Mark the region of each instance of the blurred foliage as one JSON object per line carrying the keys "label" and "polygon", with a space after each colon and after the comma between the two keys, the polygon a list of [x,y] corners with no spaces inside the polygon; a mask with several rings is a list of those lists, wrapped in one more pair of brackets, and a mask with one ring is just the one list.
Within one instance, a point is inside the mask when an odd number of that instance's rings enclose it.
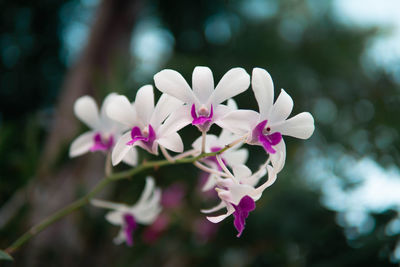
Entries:
{"label": "blurred foliage", "polygon": [[[143,229],[135,234],[135,247],[114,246],[112,240],[118,230],[103,220],[103,211],[94,212],[92,207],[85,208],[76,227],[83,236],[79,251],[66,247],[62,241],[54,241],[57,245],[43,250],[34,264],[29,258],[17,259],[15,266],[72,266],[193,266],[391,266],[390,257],[399,235],[386,236],[384,228],[396,215],[395,210],[373,215],[375,226],[370,232],[349,238],[349,233],[336,223],[336,214],[323,207],[319,202],[320,193],[309,188],[302,178],[299,170],[307,159],[302,152],[306,146],[314,146],[329,153],[330,145],[338,145],[355,157],[370,156],[385,166],[400,163],[398,132],[400,128],[396,114],[400,114],[400,99],[398,88],[382,70],[368,71],[362,60],[364,49],[370,37],[376,33],[376,29],[363,29],[346,27],[336,21],[331,12],[330,1],[302,1],[296,0],[270,1],[271,15],[261,19],[244,13],[246,1],[190,1],[178,0],[145,1],[143,16],[157,16],[172,33],[175,39],[173,55],[163,68],[177,69],[189,82],[194,66],[205,65],[212,69],[216,83],[229,68],[242,65],[250,74],[254,66],[266,68],[274,79],[276,96],[281,88],[285,88],[295,101],[294,114],[307,110],[312,112],[316,120],[316,131],[312,139],[306,141],[286,139],[288,149],[286,166],[275,185],[265,192],[256,210],[249,216],[244,234],[240,239],[236,238],[231,217],[217,226],[218,232],[204,240],[196,232],[196,221],[204,217],[198,210],[215,204],[212,200],[205,201],[198,191],[198,173],[193,166],[173,166],[158,170],[153,174],[163,189],[177,180],[186,184],[187,192],[182,206],[170,212],[171,226],[153,245],[146,244],[141,237]],[[75,1],[40,1],[40,6],[32,1],[1,1],[2,16],[0,20],[3,31],[0,38],[1,64],[0,119],[0,203],[4,203],[33,177],[52,111],[66,68],[61,56],[60,11],[65,3],[79,3]],[[113,200],[134,203],[144,183],[144,174],[134,178],[139,182],[124,181],[116,185],[113,195]],[[129,78],[129,71],[121,70],[108,85],[98,84],[101,91],[117,88],[132,97],[140,84]],[[5,239],[0,241],[3,247],[25,229],[16,222],[23,219],[20,214],[0,232]],[[236,98],[240,107],[257,109],[252,92],[249,90]],[[249,167],[255,170],[265,156],[261,148],[251,147]],[[185,148],[198,136],[197,129],[183,129]],[[205,31],[216,20],[229,28]],[[146,81],[153,82],[150,75]]]}

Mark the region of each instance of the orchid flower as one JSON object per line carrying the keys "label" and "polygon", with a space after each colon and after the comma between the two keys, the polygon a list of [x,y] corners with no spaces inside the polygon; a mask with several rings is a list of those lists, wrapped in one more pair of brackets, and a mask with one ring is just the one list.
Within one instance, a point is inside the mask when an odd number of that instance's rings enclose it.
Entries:
{"label": "orchid flower", "polygon": [[181,127],[170,120],[166,119],[171,113],[183,104],[177,99],[164,94],[160,98],[154,107],[154,94],[152,85],[147,85],[140,88],[137,93],[136,98],[134,103],[130,103],[128,99],[124,96],[116,96],[107,108],[107,113],[109,117],[123,124],[131,129],[131,130],[122,135],[116,144],[112,152],[112,161],[113,165],[118,164],[130,150],[137,146],[142,148],[153,154],[158,155],[158,145],[175,152],[183,152],[183,146],[182,140],[177,132]]}
{"label": "orchid flower", "polygon": [[160,204],[161,196],[161,191],[159,188],[155,188],[155,183],[153,177],[146,177],[146,184],[143,192],[140,198],[136,204],[132,206],[95,199],[91,201],[94,206],[113,210],[106,214],[106,220],[115,225],[121,226],[120,232],[114,240],[115,244],[120,244],[124,242],[129,246],[133,246],[133,233],[137,228],[137,224],[148,225],[152,224],[157,218],[162,209]]}
{"label": "orchid flower", "polygon": [[[218,137],[214,135],[206,135],[206,141],[205,152],[208,153],[212,152],[216,152],[224,148],[228,144],[240,137],[236,135],[224,129],[223,129]],[[241,145],[237,145],[220,154],[222,160],[227,166],[231,167],[235,165],[243,164],[247,161],[248,155],[248,150],[244,148],[240,149]],[[201,161],[212,168],[222,172],[222,168],[218,162],[216,156],[212,156],[202,159]],[[207,177],[207,180],[202,189],[203,191],[207,191],[214,188],[216,183],[216,174],[212,173]],[[192,146],[199,154],[201,150],[202,141],[202,137],[200,137],[194,141]]]}
{"label": "orchid flower", "polygon": [[179,99],[186,104],[178,110],[172,115],[175,122],[185,126],[190,123],[196,126],[202,133],[207,132],[213,123],[219,124],[221,120],[230,110],[226,105],[222,105],[221,103],[243,92],[249,87],[250,81],[249,76],[245,70],[241,68],[233,68],[226,73],[214,89],[214,82],[211,70],[207,67],[196,67],[193,72],[192,79],[192,90],[180,73],[170,69],[162,70],[154,76],[155,86],[162,92],[170,95]]}
{"label": "orchid flower", "polygon": [[[251,145],[261,145],[270,156],[273,167],[278,165],[282,167],[286,156],[286,150],[282,135],[290,136],[302,139],[308,139],[312,134],[314,130],[314,120],[311,114],[307,112],[303,112],[289,119],[287,119],[291,112],[293,107],[293,99],[282,89],[280,94],[273,105],[274,93],[273,82],[269,74],[266,70],[259,68],[254,68],[252,75],[252,88],[259,107],[259,113],[251,110],[237,110],[231,112],[221,120],[220,126],[240,135],[247,135],[247,143]],[[275,169],[278,173],[281,169]],[[283,153],[276,153],[278,151]]]}
{"label": "orchid flower", "polygon": [[[88,126],[92,129],[91,130],[82,134],[72,142],[69,152],[70,157],[74,157],[79,156],[88,152],[102,151],[107,152],[111,151],[114,146],[116,141],[121,135],[126,128],[124,125],[110,119],[106,114],[106,110],[108,106],[118,95],[114,93],[110,93],[104,100],[100,112],[99,112],[98,107],[94,99],[89,96],[83,96],[76,100],[74,107],[74,112],[77,117]],[[127,152],[121,160],[128,164],[133,166],[137,164],[137,151],[133,148],[128,154]]]}
{"label": "orchid flower", "polygon": [[[217,216],[208,216],[207,219],[211,222],[216,223],[220,222],[229,216],[233,214],[234,218],[234,225],[238,232],[237,237],[240,237],[245,227],[245,221],[251,211],[255,210],[255,203],[261,196],[264,190],[270,186],[275,182],[277,176],[272,166],[266,164],[260,168],[260,170],[253,174],[251,172],[245,165],[237,165],[233,167],[233,175],[229,178],[217,178],[217,183],[216,190],[221,201],[221,203],[210,209],[202,210],[203,213],[212,213],[224,208],[228,211],[225,214]],[[268,170],[268,180],[258,187],[255,187],[259,181],[266,173],[266,167]]]}

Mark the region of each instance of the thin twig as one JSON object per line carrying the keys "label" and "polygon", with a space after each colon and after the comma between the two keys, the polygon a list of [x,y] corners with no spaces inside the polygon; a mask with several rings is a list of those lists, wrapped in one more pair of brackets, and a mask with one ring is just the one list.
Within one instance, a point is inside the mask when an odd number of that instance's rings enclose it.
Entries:
{"label": "thin twig", "polygon": [[227,175],[227,176],[232,178],[235,179],[234,175],[232,174],[226,166],[224,162],[222,160],[220,156],[221,155],[216,155],[216,158],[219,164],[224,171]]}
{"label": "thin twig", "polygon": [[176,160],[184,158],[191,156],[195,156],[195,154],[200,154],[198,150],[197,152],[195,149],[192,149],[177,155],[172,158],[175,160]]}
{"label": "thin twig", "polygon": [[202,140],[201,153],[204,153],[205,152],[206,142],[206,131],[202,131]]}
{"label": "thin twig", "polygon": [[172,163],[172,162],[176,161],[175,160],[168,152],[164,147],[160,145],[160,149],[162,153],[167,160]]}
{"label": "thin twig", "polygon": [[204,171],[209,173],[217,175],[223,177],[228,177],[228,175],[224,173],[214,169],[208,167],[204,165],[197,161],[193,163],[195,166]]}

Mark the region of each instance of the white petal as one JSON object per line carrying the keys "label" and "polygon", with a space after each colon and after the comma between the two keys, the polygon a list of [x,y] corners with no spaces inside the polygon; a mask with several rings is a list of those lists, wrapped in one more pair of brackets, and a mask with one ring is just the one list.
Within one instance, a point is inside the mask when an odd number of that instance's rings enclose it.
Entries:
{"label": "white petal", "polygon": [[91,131],[83,134],[76,138],[72,143],[70,147],[69,154],[70,158],[74,157],[79,156],[85,153],[89,152],[90,148],[93,146],[94,142],[94,138],[95,132]]}
{"label": "white petal", "polygon": [[162,135],[168,135],[172,133],[176,132],[187,125],[191,123],[193,119],[191,116],[190,111],[190,106],[186,105],[184,105],[177,110],[172,113],[165,121],[160,128],[159,133]]}
{"label": "white petal", "polygon": [[209,100],[214,106],[223,102],[226,100],[239,94],[246,90],[250,84],[250,77],[246,71],[242,68],[233,68],[226,73],[219,82]]}
{"label": "white petal", "polygon": [[166,69],[161,71],[154,75],[154,79],[156,87],[162,92],[166,93],[179,99],[186,103],[193,103],[197,101],[190,87],[180,73],[170,69]]}
{"label": "white petal", "polygon": [[124,223],[123,220],[123,213],[117,210],[116,211],[112,211],[107,213],[106,216],[106,220],[112,224],[117,225],[122,225]]}
{"label": "white petal", "polygon": [[204,192],[208,191],[212,189],[216,186],[216,176],[214,174],[210,174],[207,178],[207,180],[206,182],[203,186],[201,190]]}
{"label": "white petal", "polygon": [[213,122],[217,124],[217,126],[220,121],[222,119],[228,114],[233,111],[231,108],[225,105],[220,104],[215,107],[214,108]]}
{"label": "white petal", "polygon": [[228,99],[227,104],[228,107],[233,111],[233,110],[237,110],[238,108],[237,104],[234,99],[230,98],[232,99]]}
{"label": "white petal", "polygon": [[216,216],[209,216],[205,217],[211,222],[214,223],[218,223],[220,222],[229,216],[234,213],[235,210],[234,209],[231,204],[228,204],[227,207],[227,213],[222,215]]}
{"label": "white petal", "polygon": [[267,119],[270,124],[272,124],[276,122],[285,121],[283,120],[287,119],[291,112],[293,107],[293,101],[291,97],[282,89],[281,92],[278,97],[272,108],[272,110],[269,118],[264,118],[262,117],[260,118]]}
{"label": "white petal", "polygon": [[255,186],[258,184],[260,179],[267,173],[266,168],[267,170],[267,165],[261,165],[260,169],[249,177],[245,177],[247,178],[241,180],[242,184],[243,183],[254,187]]}
{"label": "white petal", "polygon": [[244,148],[235,151],[233,150],[229,150],[224,153],[223,156],[229,166],[235,166],[233,165],[243,164],[247,161],[248,157],[248,150]]}
{"label": "white petal", "polygon": [[153,192],[154,192],[155,186],[155,182],[153,178],[149,176],[145,178],[147,179],[146,180],[145,187],[142,193],[140,198],[135,206],[139,206],[144,204],[150,197]]}
{"label": "white petal", "polygon": [[297,138],[304,139],[308,139],[312,135],[315,128],[314,124],[314,120],[311,114],[307,112],[303,112],[285,121],[282,125],[275,127],[274,126],[274,131],[278,131],[282,133],[281,134],[294,137]]}
{"label": "white petal", "polygon": [[140,88],[137,92],[135,100],[135,104],[134,104],[137,116],[137,119],[141,121],[144,125],[148,125],[153,114],[154,108],[154,96],[153,87],[150,85],[145,85]]}
{"label": "white petal", "polygon": [[150,123],[153,127],[153,128],[157,129],[162,122],[173,112],[180,108],[183,104],[183,102],[178,99],[174,97],[172,97],[166,94],[162,94],[155,107],[152,118],[151,117]]}
{"label": "white petal", "polygon": [[221,201],[220,203],[212,208],[208,209],[202,209],[201,212],[204,213],[212,213],[217,211],[225,207],[226,207],[226,206],[225,202]]}
{"label": "white petal", "polygon": [[233,173],[235,177],[241,178],[250,177],[252,174],[251,170],[246,166],[244,165],[237,165],[233,166]]}
{"label": "white petal", "polygon": [[182,140],[178,133],[175,132],[166,136],[163,136],[159,139],[157,141],[159,144],[169,150],[176,152],[183,152],[184,147],[183,144]]}
{"label": "white petal", "polygon": [[138,162],[138,153],[136,148],[134,147],[130,148],[122,160],[125,163],[131,166],[136,166]]}
{"label": "white petal", "polygon": [[107,114],[110,118],[123,124],[128,126],[132,126],[136,124],[136,113],[134,108],[127,98],[127,97],[120,95],[115,97],[114,97],[107,106],[106,110]]}
{"label": "white petal", "polygon": [[107,107],[113,100],[119,94],[114,93],[110,93],[104,98],[100,111],[101,120],[109,118],[107,114],[106,113]]}
{"label": "white petal", "polygon": [[118,235],[113,239],[114,244],[119,245],[125,242],[126,242],[126,236],[123,228],[121,226],[119,233],[118,231]]}
{"label": "white petal", "polygon": [[264,190],[270,186],[275,182],[277,178],[277,174],[272,167],[268,165],[267,167],[268,169],[268,180],[263,184],[256,189],[253,193],[255,195],[262,194]]}
{"label": "white petal", "polygon": [[192,85],[193,91],[196,96],[200,102],[205,104],[208,100],[214,90],[214,84],[213,75],[211,71],[208,67],[201,67],[199,66],[194,69],[192,76]]}
{"label": "white petal", "polygon": [[281,143],[280,141],[278,145],[274,146],[274,148],[276,151],[276,153],[272,154],[270,154],[271,162],[274,168],[274,170],[277,174],[278,173],[283,169],[285,163],[286,155],[286,148],[284,140],[282,138]]}
{"label": "white petal", "polygon": [[238,205],[241,199],[246,195],[250,195],[250,193],[255,189],[251,186],[246,184],[239,184],[235,183],[228,187],[230,191],[224,190],[219,190],[218,195],[221,199],[233,204]]}
{"label": "white petal", "polygon": [[76,100],[76,101],[74,105],[74,112],[77,117],[83,122],[91,128],[94,129],[98,127],[99,125],[99,113],[97,105],[93,98],[89,96],[83,96]]}
{"label": "white petal", "polygon": [[257,112],[250,110],[237,110],[231,112],[220,120],[218,123],[219,126],[232,132],[236,134],[242,135],[247,133],[252,130],[257,123],[258,121],[259,115]]}
{"label": "white petal", "polygon": [[129,145],[126,144],[131,140],[131,134],[128,130],[128,132],[122,135],[118,140],[113,149],[112,154],[112,163],[114,166],[121,162],[128,152],[132,147]]}
{"label": "white petal", "polygon": [[262,118],[266,118],[271,110],[273,104],[274,94],[274,87],[272,79],[270,75],[266,70],[259,68],[254,68],[252,74],[252,88],[259,107],[259,111]]}

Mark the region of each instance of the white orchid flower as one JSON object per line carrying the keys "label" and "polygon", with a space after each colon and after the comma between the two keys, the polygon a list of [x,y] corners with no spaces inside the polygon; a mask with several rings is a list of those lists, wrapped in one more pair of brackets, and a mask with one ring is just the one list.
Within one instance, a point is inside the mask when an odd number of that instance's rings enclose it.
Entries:
{"label": "white orchid flower", "polygon": [[[83,96],[77,99],[74,105],[74,112],[77,117],[88,126],[91,130],[82,134],[72,142],[69,152],[70,157],[74,157],[79,156],[88,152],[101,151],[109,152],[114,146],[116,141],[121,135],[126,128],[124,125],[110,119],[106,114],[107,107],[118,95],[114,93],[110,93],[104,100],[100,112],[99,112],[98,107],[94,99],[90,96]],[[133,166],[137,164],[137,151],[134,148],[121,159],[126,163]]]}
{"label": "white orchid flower", "polygon": [[219,125],[220,121],[230,110],[226,105],[222,105],[223,102],[245,91],[250,86],[250,77],[244,69],[240,68],[234,68],[228,71],[222,78],[215,88],[213,76],[211,70],[207,67],[201,67],[199,66],[194,69],[192,77],[192,90],[180,73],[170,69],[162,70],[154,76],[155,86],[162,92],[168,94],[181,100],[186,104],[180,109],[172,115],[175,121],[185,126],[190,123],[198,127],[201,132],[207,132],[212,124],[215,123]]}
{"label": "white orchid flower", "polygon": [[113,165],[118,164],[125,156],[128,152],[138,146],[153,154],[158,154],[158,144],[174,152],[183,152],[183,142],[177,132],[181,127],[170,120],[166,120],[170,113],[177,109],[182,105],[181,101],[164,93],[154,107],[154,94],[152,85],[145,85],[138,90],[134,103],[130,103],[128,99],[124,96],[118,96],[113,99],[108,106],[107,111],[108,116],[130,128],[131,130],[122,135],[116,144],[112,152],[112,161]]}
{"label": "white orchid flower", "polygon": [[[307,112],[303,112],[289,119],[287,119],[291,112],[293,107],[293,99],[282,89],[280,94],[273,105],[274,93],[274,89],[273,82],[269,74],[266,70],[259,68],[254,68],[252,75],[252,86],[259,108],[259,113],[251,110],[239,110],[231,112],[221,120],[220,126],[240,135],[247,135],[247,143],[253,145],[258,145],[263,146],[267,153],[270,155],[272,164],[274,167],[278,165],[282,167],[286,156],[286,150],[282,135],[290,136],[302,139],[307,139],[313,134],[314,128],[314,120],[311,114]],[[278,173],[281,169],[275,169]]]}
{"label": "white orchid flower", "polygon": [[[227,145],[239,138],[239,136],[228,131],[223,128],[219,136],[211,135],[206,135],[206,140],[205,152],[208,153],[212,152],[216,152],[222,149]],[[227,166],[231,167],[235,165],[240,165],[245,164],[248,158],[248,150],[244,148],[240,149],[241,145],[237,145],[233,147],[220,154],[222,160]],[[221,167],[217,160],[216,156],[203,158],[201,161],[209,166],[214,169],[217,169],[218,171],[222,171]],[[216,174],[212,173],[208,176],[207,180],[202,189],[203,191],[207,191],[214,188],[216,184]],[[192,146],[200,155],[201,151],[202,141],[202,137],[200,137],[193,142]],[[236,104],[232,98],[228,102],[228,106],[234,110],[238,109],[237,108]]]}
{"label": "white orchid flower", "polygon": [[152,224],[156,220],[162,209],[160,204],[161,198],[161,190],[155,187],[155,183],[153,177],[146,177],[146,184],[143,192],[140,198],[136,204],[132,206],[95,199],[91,201],[94,206],[113,210],[106,214],[106,220],[115,225],[121,226],[120,232],[114,240],[115,244],[119,244],[126,242],[128,246],[133,246],[133,231],[137,228],[137,224],[148,225]]}
{"label": "white orchid flower", "polygon": [[[227,212],[225,214],[217,216],[208,216],[207,219],[211,222],[216,223],[220,222],[232,214],[234,215],[234,225],[238,232],[237,237],[240,237],[245,227],[245,220],[248,216],[250,211],[255,210],[255,203],[261,196],[264,190],[273,184],[277,178],[276,173],[272,167],[272,166],[266,164],[260,168],[260,170],[253,174],[251,172],[245,165],[237,165],[233,167],[233,175],[228,178],[217,178],[217,183],[216,190],[221,201],[221,203],[210,209],[202,210],[203,213],[212,213],[220,210],[226,208]],[[268,180],[258,187],[255,187],[259,181],[266,173],[266,167],[268,170]]]}

